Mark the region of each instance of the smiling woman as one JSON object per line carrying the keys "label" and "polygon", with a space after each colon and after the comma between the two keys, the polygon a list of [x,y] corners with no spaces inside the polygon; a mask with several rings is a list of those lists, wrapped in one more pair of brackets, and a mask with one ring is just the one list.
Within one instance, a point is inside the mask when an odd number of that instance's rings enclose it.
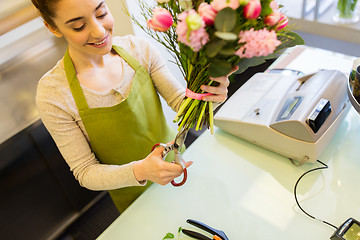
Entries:
{"label": "smiling woman", "polygon": [[[56,16],[54,6],[42,12],[43,18],[50,18],[49,23],[46,19],[45,24],[54,35],[58,37],[64,37],[68,43],[70,55],[76,58],[74,55],[86,55],[90,54],[101,55],[107,54],[112,49],[111,41],[113,33],[114,20],[107,6],[104,1],[77,1],[63,0],[57,1],[56,8]],[[43,1],[33,0],[40,8]],[[79,4],[81,4],[83,8],[78,8]],[[47,3],[47,6],[52,6],[51,4]],[[74,64],[78,64],[76,60]]]}
{"label": "smiling woman", "polygon": [[[149,153],[152,145],[157,142],[171,142],[172,135],[161,112],[161,107],[153,83],[147,70],[152,65],[150,56],[145,53],[151,52],[152,61],[158,59],[154,51],[149,49],[148,45],[133,37],[113,38],[113,18],[106,5],[103,1],[95,0],[60,0],[54,7],[57,16],[52,19],[54,24],[45,24],[57,36],[63,36],[68,44],[68,51],[61,62],[42,79],[39,84],[37,98],[37,103],[41,118],[58,145],[79,183],[92,190],[108,190],[121,213],[145,188],[135,188],[135,186],[144,186],[147,180],[152,178],[143,173],[144,178],[136,177],[135,164],[132,160],[142,161]],[[171,164],[166,167],[168,182],[182,173],[181,167]],[[177,98],[178,103],[182,98],[181,89],[172,82],[171,99]],[[152,129],[151,119],[159,119],[160,128]],[[162,79],[164,73],[168,75],[167,71],[161,70],[161,65],[155,68],[161,75],[157,77]],[[164,164],[160,155],[155,160]],[[144,130],[148,136],[141,138],[137,137],[143,135]],[[135,151],[128,151],[135,146],[139,146]],[[139,94],[141,89],[149,90]],[[82,5],[81,9],[76,6]],[[121,103],[126,99],[126,103]]]}
{"label": "smiling woman", "polygon": [[[100,0],[60,0],[53,4],[51,9],[42,9],[41,5],[45,0],[33,1],[45,17],[51,18],[51,22],[44,22],[50,31],[59,37],[64,37],[68,45],[68,50],[62,60],[40,80],[37,93],[37,104],[41,118],[58,146],[74,175],[81,185],[92,190],[108,190],[121,213],[151,183],[146,180],[151,180],[160,184],[166,184],[182,173],[181,166],[164,162],[161,156],[161,148],[149,155],[152,145],[157,142],[170,142],[175,135],[171,129],[167,126],[156,90],[158,91],[175,111],[183,98],[184,91],[170,73],[160,56],[146,41],[131,36],[113,37],[114,20],[105,2]],[[152,123],[155,118],[157,122],[157,127]],[[161,165],[158,170],[155,162]]]}
{"label": "smiling woman", "polygon": [[[121,37],[114,36],[114,19],[105,1],[101,0],[31,0],[41,13],[45,21],[45,25],[55,36],[65,38],[68,46],[64,57],[48,72],[42,77],[38,84],[36,101],[41,119],[53,138],[73,174],[82,186],[92,190],[108,190],[120,213],[130,204],[153,182],[164,186],[183,173],[183,166],[163,161],[162,146],[151,152],[152,145],[160,142],[167,143],[175,138],[175,130],[168,126],[159,97],[160,94],[173,110],[177,111],[184,98],[185,90],[172,74],[158,50],[145,40],[129,35]],[[226,99],[228,78],[213,78],[220,85],[208,91],[221,99]],[[184,167],[189,167],[192,163],[187,161]],[[172,161],[170,153],[167,159]]]}

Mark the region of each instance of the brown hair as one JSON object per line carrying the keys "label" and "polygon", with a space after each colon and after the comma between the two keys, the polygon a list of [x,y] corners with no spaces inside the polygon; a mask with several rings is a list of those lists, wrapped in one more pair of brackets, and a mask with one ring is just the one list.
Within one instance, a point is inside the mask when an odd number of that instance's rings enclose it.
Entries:
{"label": "brown hair", "polygon": [[56,29],[57,28],[55,22],[54,24],[53,18],[56,17],[55,10],[55,5],[61,0],[31,0],[33,4],[38,10],[41,16],[47,24]]}

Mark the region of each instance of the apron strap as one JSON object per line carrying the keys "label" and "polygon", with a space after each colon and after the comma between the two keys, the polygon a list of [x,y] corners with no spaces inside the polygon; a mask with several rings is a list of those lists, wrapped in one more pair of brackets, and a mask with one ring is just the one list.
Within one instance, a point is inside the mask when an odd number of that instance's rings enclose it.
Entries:
{"label": "apron strap", "polygon": [[79,82],[77,78],[75,68],[69,54],[69,50],[67,49],[65,54],[64,57],[64,66],[66,74],[67,79],[69,83],[71,91],[75,101],[77,108],[78,106],[78,111],[89,109],[87,102]]}
{"label": "apron strap", "polygon": [[119,46],[113,45],[113,48],[127,63],[136,71],[141,67],[143,66],[131,55],[123,48]]}
{"label": "apron strap", "polygon": [[[69,50],[67,49],[64,56],[64,66],[66,74],[67,79],[69,83],[71,91],[78,109],[78,111],[89,109],[85,96],[76,75],[76,71],[72,61],[69,54]],[[123,48],[115,45],[113,45],[113,49],[135,70],[135,72],[141,68],[142,68],[142,65],[132,56]]]}

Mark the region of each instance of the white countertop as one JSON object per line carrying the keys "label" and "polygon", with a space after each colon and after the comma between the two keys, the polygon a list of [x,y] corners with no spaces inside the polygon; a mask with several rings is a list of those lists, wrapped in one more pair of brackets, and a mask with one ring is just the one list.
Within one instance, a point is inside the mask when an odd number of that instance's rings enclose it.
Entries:
{"label": "white countertop", "polygon": [[[98,239],[102,240],[123,239],[136,239],[158,240],[163,238],[167,232],[176,233],[179,227],[196,230],[198,229],[186,223],[189,218],[203,222],[226,233],[229,239],[242,239],[261,240],[266,239],[289,240],[314,240],[329,239],[335,229],[303,214],[296,204],[294,196],[294,186],[297,180],[303,173],[312,168],[322,166],[318,163],[296,166],[285,157],[241,139],[216,128],[214,135],[206,131],[188,148],[183,156],[185,160],[195,162],[188,170],[188,180],[184,186],[177,188],[170,185],[164,186],[154,184],[108,227]],[[357,144],[360,140],[360,116],[352,107],[335,135],[319,159],[328,165],[328,169],[310,173],[301,180],[297,192],[300,203],[307,212],[338,227],[350,217],[360,220],[360,162]],[[291,49],[272,64],[269,68],[290,68],[308,73],[321,69],[334,68],[349,74],[354,57],[311,48],[297,47],[295,51]],[[181,234],[181,239],[192,239]]]}
{"label": "white countertop", "polygon": [[[222,229],[230,239],[272,239],[313,240],[328,239],[335,230],[329,226],[309,218],[296,205],[293,192],[294,184],[301,174],[320,164],[308,164],[298,167],[294,165],[285,157],[269,151],[217,129],[213,136],[207,131],[191,145],[184,155],[184,159],[194,161],[193,166],[188,169],[188,180],[185,185],[179,188],[154,184],[127,209],[98,239],[104,240],[119,239],[137,239],[158,240],[163,238],[167,232],[176,233],[180,226],[192,229],[197,229],[185,223],[188,218],[199,220],[215,228]],[[360,116],[352,108],[320,159],[328,165],[329,169],[312,173],[306,176],[300,183],[298,189],[298,198],[305,210],[317,217],[339,226],[350,216],[360,220],[360,161],[355,144],[360,141]],[[192,239],[185,236],[180,239]]]}

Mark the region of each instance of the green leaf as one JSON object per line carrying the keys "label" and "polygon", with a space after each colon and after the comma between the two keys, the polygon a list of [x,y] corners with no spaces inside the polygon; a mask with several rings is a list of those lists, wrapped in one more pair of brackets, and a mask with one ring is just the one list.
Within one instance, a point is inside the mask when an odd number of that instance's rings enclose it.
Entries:
{"label": "green leaf", "polygon": [[208,73],[210,77],[219,77],[227,75],[230,72],[232,68],[231,64],[224,60],[213,60],[211,64],[208,69]]}
{"label": "green leaf", "polygon": [[290,32],[286,35],[292,36],[290,37],[293,37],[293,42],[294,46],[297,45],[301,45],[305,44],[305,42],[300,35],[294,32]]}
{"label": "green leaf", "polygon": [[297,45],[301,45],[305,44],[305,43],[301,36],[294,32],[288,32],[284,35],[279,36],[279,40],[283,43],[277,47],[276,51],[286,48],[292,47]]}
{"label": "green leaf", "polygon": [[226,56],[230,56],[234,55],[235,51],[236,50],[232,47],[224,47],[226,48],[222,48],[219,53],[222,55]]}
{"label": "green leaf", "polygon": [[215,34],[215,36],[221,39],[229,41],[233,41],[237,39],[238,37],[235,33],[229,32],[224,32],[216,31]]}
{"label": "green leaf", "polygon": [[250,67],[257,66],[265,62],[266,61],[266,57],[254,57],[252,58],[245,58],[241,59],[237,65],[239,66],[239,68],[236,72],[236,74],[239,74],[243,72]]}
{"label": "green leaf", "polygon": [[270,54],[264,57],[265,59],[266,60],[273,59],[278,57],[278,54],[274,53],[273,53],[271,54]]}
{"label": "green leaf", "polygon": [[353,0],[351,7],[351,10],[354,11],[357,3],[357,0]]}
{"label": "green leaf", "polygon": [[260,15],[263,16],[263,17],[268,15],[272,13],[273,11],[270,6],[270,2],[273,0],[262,0],[261,3],[262,7]]}
{"label": "green leaf", "polygon": [[353,70],[350,72],[350,76],[349,77],[351,81],[354,81],[356,76],[356,72],[357,71]]}
{"label": "green leaf", "polygon": [[273,11],[270,6],[268,6],[263,8],[262,9],[260,15],[264,17],[272,13]]}
{"label": "green leaf", "polygon": [[236,24],[236,11],[228,7],[223,9],[217,14],[217,15],[215,19],[215,27],[218,31],[223,32],[229,32],[233,30]]}
{"label": "green leaf", "polygon": [[168,239],[174,239],[174,234],[170,233],[167,233],[163,239],[163,240]]}
{"label": "green leaf", "polygon": [[206,55],[211,58],[215,57],[219,52],[226,44],[226,41],[220,40],[218,41],[214,41],[208,44],[207,43],[206,50]]}

